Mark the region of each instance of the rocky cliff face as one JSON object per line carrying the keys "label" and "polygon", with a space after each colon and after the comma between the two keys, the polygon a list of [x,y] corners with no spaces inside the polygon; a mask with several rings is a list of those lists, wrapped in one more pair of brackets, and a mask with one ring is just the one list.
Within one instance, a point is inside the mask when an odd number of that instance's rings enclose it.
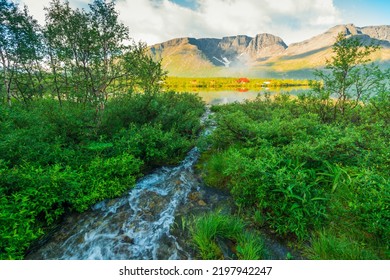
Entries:
{"label": "rocky cliff face", "polygon": [[382,26],[370,26],[361,28],[361,32],[375,39],[385,41],[389,41],[390,43],[390,25],[384,25]]}
{"label": "rocky cliff face", "polygon": [[243,35],[239,35],[237,36],[225,37],[219,42],[219,46],[218,47],[225,52],[229,52],[233,51],[234,54],[244,53],[250,43],[253,39],[251,37]]}
{"label": "rocky cliff face", "polygon": [[245,55],[246,59],[255,60],[265,58],[282,53],[287,47],[287,46],[281,38],[270,34],[259,34],[254,38],[243,35],[225,37],[221,39],[206,39],[184,38],[175,39],[159,44],[154,45],[150,49],[151,53],[157,58],[160,58],[160,54],[165,50],[171,49],[182,52],[186,49],[188,50],[189,45],[194,46],[208,59],[217,66],[224,65],[224,62],[228,61],[232,63],[237,62],[241,56]]}
{"label": "rocky cliff face", "polygon": [[262,59],[283,53],[287,47],[287,46],[281,38],[270,34],[259,34],[251,41],[246,51],[249,56],[258,59]]}

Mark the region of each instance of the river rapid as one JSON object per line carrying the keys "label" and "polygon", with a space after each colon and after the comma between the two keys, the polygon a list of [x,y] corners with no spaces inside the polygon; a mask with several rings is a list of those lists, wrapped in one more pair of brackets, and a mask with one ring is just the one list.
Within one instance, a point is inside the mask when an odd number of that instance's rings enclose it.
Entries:
{"label": "river rapid", "polygon": [[[27,259],[94,260],[114,260],[135,259],[139,260],[178,259],[191,259],[195,258],[193,247],[188,241],[188,220],[197,213],[205,213],[217,208],[230,212],[234,207],[231,198],[225,193],[213,190],[204,186],[201,180],[193,169],[200,156],[199,148],[195,147],[189,152],[184,160],[177,166],[160,168],[139,180],[134,188],[121,198],[103,201],[93,206],[90,210],[80,214],[74,214],[67,216],[57,229],[53,231],[32,248],[31,252],[27,255]],[[206,122],[210,113],[209,108],[200,121]],[[210,133],[211,125],[204,133]]]}
{"label": "river rapid", "polygon": [[[116,199],[106,200],[96,204],[89,210],[80,214],[73,214],[66,216],[61,224],[32,247],[25,259],[54,260],[171,260],[196,259],[197,255],[190,238],[189,225],[193,217],[217,210],[224,214],[232,214],[236,211],[232,198],[227,193],[206,187],[194,168],[201,153],[196,146],[187,155],[179,165],[162,167],[139,180],[136,185],[124,196]],[[270,259],[284,259],[289,251],[287,247],[276,241],[264,235],[264,239],[268,250]],[[201,121],[207,128],[204,133],[209,134],[214,128],[213,123],[208,122],[210,111],[208,107],[206,112]]]}

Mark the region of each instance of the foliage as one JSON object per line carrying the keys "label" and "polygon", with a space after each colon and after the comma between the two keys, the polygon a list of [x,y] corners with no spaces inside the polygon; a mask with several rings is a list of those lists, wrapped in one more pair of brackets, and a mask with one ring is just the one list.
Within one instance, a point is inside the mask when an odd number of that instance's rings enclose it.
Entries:
{"label": "foliage", "polygon": [[316,70],[315,75],[318,80],[311,83],[312,91],[309,95],[321,117],[325,121],[334,121],[339,118],[344,118],[363,102],[368,100],[375,92],[375,87],[382,84],[383,74],[379,67],[373,64],[368,64],[370,61],[369,56],[374,52],[379,49],[379,46],[369,43],[365,43],[363,39],[358,37],[347,37],[343,33],[339,33],[333,46],[333,57],[329,60],[327,60],[325,70]]}
{"label": "foliage", "polygon": [[374,95],[368,100],[367,105],[372,107],[373,112],[374,110],[374,116],[379,116],[377,121],[381,121],[389,123],[390,121],[390,113],[388,109],[390,106],[390,69],[387,69],[387,71],[380,71],[376,73],[378,81],[373,89]]}
{"label": "foliage", "polygon": [[129,91],[140,90],[144,91],[148,95],[152,95],[160,90],[161,90],[161,86],[164,81],[166,77],[167,72],[163,70],[161,65],[161,61],[155,61],[148,53],[146,44],[142,43],[137,44],[139,45],[134,45],[129,52],[125,53],[123,60],[123,68],[125,73],[125,80],[129,80]]}
{"label": "foliage", "polygon": [[237,247],[236,247],[238,258],[241,260],[257,260],[264,259],[265,253],[265,247],[264,242],[260,236],[254,233],[249,232],[245,232],[240,235],[238,240],[237,241]]}
{"label": "foliage", "polygon": [[186,152],[194,145],[196,136],[201,128],[199,119],[204,110],[204,105],[198,97],[188,94],[156,93],[151,102],[150,114],[146,117],[142,114],[146,97],[139,94],[107,101],[106,112],[100,124],[95,121],[96,115],[94,105],[85,108],[82,104],[63,101],[62,106],[54,100],[33,100],[28,108],[15,103],[12,107],[0,105],[0,132],[2,136],[0,140],[0,195],[1,199],[0,212],[0,259],[9,259],[22,258],[31,243],[41,236],[68,211],[84,211],[98,201],[119,196],[132,187],[141,174],[157,166],[176,163],[182,159]]}
{"label": "foliage", "polygon": [[118,196],[131,187],[140,174],[157,166],[178,162],[193,145],[201,127],[199,119],[204,110],[204,105],[200,98],[190,94],[160,93],[160,86],[165,77],[160,62],[153,61],[147,54],[145,44],[129,43],[129,30],[119,20],[114,1],[94,0],[88,10],[72,9],[67,1],[53,0],[46,9],[46,24],[42,28],[29,14],[27,8],[22,9],[11,1],[0,0],[0,65],[1,71],[0,102],[0,192],[1,196],[0,217],[0,258],[22,258],[30,244],[40,236],[67,211],[83,211],[98,201]]}
{"label": "foliage", "polygon": [[63,4],[58,0],[52,2],[47,11],[45,34],[51,60],[51,69],[59,101],[61,102],[61,94],[65,94],[66,99],[71,99],[80,102],[90,102],[103,104],[107,99],[109,92],[109,88],[113,83],[124,75],[121,58],[130,49],[124,45],[124,41],[129,39],[128,29],[118,21],[118,15],[113,2],[97,0],[90,4],[90,12],[82,10],[72,10],[67,2]]}
{"label": "foliage", "polygon": [[193,223],[192,232],[193,241],[199,250],[202,259],[223,259],[224,255],[218,243],[218,240],[231,240],[235,245],[234,251],[236,249],[238,258],[244,260],[256,260],[264,258],[264,247],[262,239],[258,236],[250,232],[245,230],[245,224],[240,219],[233,216],[223,215],[217,212],[202,216],[197,217]]}
{"label": "foliage", "polygon": [[3,0],[0,3],[1,34],[0,45],[0,66],[2,70],[1,77],[0,97],[2,102],[11,106],[13,101],[20,101],[27,105],[34,99],[49,98],[57,99],[60,105],[65,101],[72,101],[86,105],[94,104],[97,115],[104,109],[109,97],[118,94],[144,92],[152,98],[160,89],[166,74],[159,61],[155,61],[148,55],[146,45],[142,43],[136,44],[130,40],[128,27],[118,21],[119,14],[115,7],[115,2],[107,0],[95,0],[90,4],[88,10],[80,9],[72,9],[68,1],[52,0],[46,10],[46,21],[44,26],[40,26],[30,15],[26,7],[22,9],[11,1]]}
{"label": "foliage", "polygon": [[352,240],[346,236],[338,236],[331,232],[319,232],[312,242],[312,246],[308,249],[306,253],[311,259],[318,260],[363,260],[361,259],[369,260],[373,260],[378,259],[378,256],[373,252],[364,248],[364,246],[362,250],[362,244],[359,244],[356,240]]}
{"label": "foliage", "polygon": [[16,4],[7,0],[0,0],[0,18],[1,22],[0,33],[0,67],[2,71],[0,75],[4,88],[0,87],[0,97],[4,103],[6,101],[10,107],[14,99],[21,101],[27,102],[36,96],[42,97],[43,93],[43,72],[41,62],[43,58],[43,54],[42,33],[38,24],[28,13],[27,7],[21,8]]}
{"label": "foliage", "polygon": [[114,131],[118,131],[120,128],[125,127],[132,123],[139,124],[161,124],[164,130],[174,129],[183,136],[194,137],[200,128],[200,124],[197,118],[204,112],[203,101],[197,96],[193,94],[168,92],[157,93],[152,97],[146,94],[136,94],[120,96],[112,100],[107,108],[102,120],[101,129],[105,133],[112,135]]}
{"label": "foliage", "polygon": [[349,118],[358,120],[354,122],[323,122],[318,113],[307,110],[309,101],[289,98],[283,95],[272,101],[266,96],[259,96],[256,101],[213,107],[216,117],[217,127],[210,138],[211,148],[203,157],[203,176],[209,185],[228,189],[239,207],[246,213],[256,213],[259,218],[252,221],[259,227],[268,227],[278,235],[301,244],[310,239],[312,235],[324,228],[336,228],[342,231],[343,240],[360,240],[359,246],[372,253],[364,255],[358,254],[353,258],[371,258],[372,254],[380,258],[385,258],[390,246],[387,237],[389,233],[389,175],[390,163],[388,159],[390,126],[380,119],[377,112],[371,106],[357,107]]}

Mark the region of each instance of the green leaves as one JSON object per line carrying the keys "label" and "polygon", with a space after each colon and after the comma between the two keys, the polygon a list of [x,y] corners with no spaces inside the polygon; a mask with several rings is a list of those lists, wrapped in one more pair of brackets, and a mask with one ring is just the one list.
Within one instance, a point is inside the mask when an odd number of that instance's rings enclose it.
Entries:
{"label": "green leaves", "polygon": [[331,191],[333,193],[335,192],[340,184],[345,183],[345,180],[348,179],[350,180],[350,178],[347,171],[338,165],[333,165],[328,162],[329,161],[324,161],[326,168],[330,171],[321,173],[317,174],[325,177],[325,181],[329,180],[329,182],[332,186]]}
{"label": "green leaves", "polygon": [[118,19],[118,13],[115,9],[115,3],[101,0],[96,0],[90,5],[90,11],[69,8],[69,3],[57,1],[53,1],[46,11],[45,39],[48,46],[48,53],[50,60],[51,73],[55,83],[55,95],[62,103],[63,94],[69,100],[97,105],[104,104],[107,100],[108,90],[112,84],[124,75],[122,64],[118,62],[129,49],[124,42],[129,39],[129,30]]}
{"label": "green leaves", "polygon": [[109,96],[120,94],[143,92],[152,96],[158,92],[166,75],[159,61],[154,61],[147,52],[146,44],[142,43],[136,44],[130,40],[128,27],[119,21],[118,14],[114,1],[104,0],[95,0],[89,5],[89,9],[73,9],[67,1],[55,0],[50,2],[49,6],[45,8],[45,26],[41,26],[29,14],[27,8],[22,9],[10,0],[2,0],[0,6],[0,62],[2,86],[0,92],[0,100],[11,106],[12,102],[18,101],[28,105],[32,100],[50,97],[57,100],[61,106],[64,100],[87,104],[93,104],[98,113],[103,110]]}
{"label": "green leaves", "polygon": [[225,241],[229,241],[234,244],[234,248],[230,248],[231,252],[236,251],[237,257],[242,260],[259,260],[264,258],[265,254],[264,243],[261,237],[247,230],[242,220],[233,216],[221,214],[220,212],[209,214],[195,218],[191,231],[193,240],[199,251],[201,258],[205,260],[212,259],[221,259],[228,258],[226,250],[223,253],[220,244]]}
{"label": "green leaves", "polygon": [[365,44],[362,37],[348,37],[344,34],[340,33],[337,37],[333,49],[333,57],[326,61],[326,70],[315,70],[314,74],[319,81],[311,83],[312,90],[307,100],[310,100],[316,111],[324,122],[348,120],[353,110],[374,95],[380,85],[385,84],[383,77],[383,72],[374,64],[368,64],[371,60],[370,56],[381,47],[372,43]]}
{"label": "green leaves", "polygon": [[[323,122],[320,113],[308,113],[308,100],[290,100],[284,97],[271,102],[260,98],[254,101],[243,104],[231,104],[213,108],[216,115],[217,127],[211,137],[213,147],[207,154],[203,172],[205,178],[205,182],[213,186],[227,188],[243,212],[256,213],[253,222],[258,227],[267,227],[279,235],[290,240],[297,240],[300,244],[309,240],[313,234],[324,229],[335,230],[344,236],[330,236],[329,240],[334,243],[357,239],[370,250],[378,252],[382,259],[389,250],[388,233],[389,223],[389,173],[390,163],[387,156],[389,152],[389,126],[371,114],[372,107],[367,106],[356,108],[353,117],[360,120],[353,122]],[[348,258],[368,258],[370,254],[356,254],[356,247]],[[328,252],[335,257],[342,254]],[[332,251],[330,246],[326,245],[327,250]]]}
{"label": "green leaves", "polygon": [[[31,16],[11,1],[0,0],[0,65],[1,71],[0,104],[0,225],[0,258],[22,258],[26,248],[63,214],[67,211],[83,211],[98,201],[119,196],[134,185],[141,172],[165,164],[172,164],[181,160],[186,152],[193,146],[197,135],[201,128],[199,117],[204,111],[204,105],[200,98],[192,94],[160,93],[160,85],[166,74],[162,69],[160,62],[153,61],[147,52],[145,44],[129,44],[129,30],[119,20],[114,1],[94,0],[89,6],[89,10],[71,8],[67,1],[53,0],[46,9],[46,25],[42,29]],[[22,101],[24,107],[17,102],[10,108],[14,100]],[[45,64],[45,72],[40,68]]]}
{"label": "green leaves", "polygon": [[22,9],[16,4],[7,0],[2,0],[0,4],[0,19],[1,23],[0,32],[0,67],[2,71],[0,78],[3,86],[0,91],[0,98],[10,106],[15,99],[27,103],[35,97],[42,97],[43,77],[43,70],[41,64],[44,54],[44,50],[42,40],[42,33],[38,24],[28,13],[27,8]]}
{"label": "green leaves", "polygon": [[28,109],[16,103],[11,109],[0,104],[0,184],[0,259],[8,259],[23,258],[26,251],[33,241],[42,236],[65,213],[71,211],[84,211],[94,204],[104,199],[118,197],[131,188],[142,173],[162,164],[172,164],[180,161],[195,142],[195,137],[201,128],[199,118],[204,110],[203,104],[198,97],[188,94],[156,93],[152,100],[154,104],[148,117],[144,117],[142,109],[147,101],[146,96],[136,95],[108,101],[105,117],[100,125],[95,124],[95,108],[90,106],[84,107],[69,101],[63,102],[62,107],[53,100],[33,101]]}

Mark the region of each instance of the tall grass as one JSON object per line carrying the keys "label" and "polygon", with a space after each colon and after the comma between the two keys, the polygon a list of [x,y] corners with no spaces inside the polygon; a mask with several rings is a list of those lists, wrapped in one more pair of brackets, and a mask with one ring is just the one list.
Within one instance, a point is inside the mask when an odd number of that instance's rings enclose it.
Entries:
{"label": "tall grass", "polygon": [[218,212],[212,213],[196,218],[191,229],[193,241],[199,252],[201,258],[205,260],[216,259],[224,259],[224,255],[221,248],[218,244],[217,240],[230,240],[235,246],[231,250],[236,254],[239,259],[254,260],[263,258],[265,253],[263,240],[258,236],[245,230],[245,225],[242,220],[234,216],[227,215],[223,215]]}
{"label": "tall grass", "polygon": [[239,259],[246,260],[258,260],[262,258],[264,258],[265,250],[265,245],[263,240],[260,236],[250,232],[246,232],[241,234],[240,233],[237,243],[237,248],[236,248]]}
{"label": "tall grass", "polygon": [[372,260],[380,258],[372,250],[365,248],[364,244],[362,244],[354,240],[347,236],[337,236],[334,232],[330,231],[320,231],[316,237],[312,240],[311,246],[306,249],[306,254],[310,259],[317,260]]}

